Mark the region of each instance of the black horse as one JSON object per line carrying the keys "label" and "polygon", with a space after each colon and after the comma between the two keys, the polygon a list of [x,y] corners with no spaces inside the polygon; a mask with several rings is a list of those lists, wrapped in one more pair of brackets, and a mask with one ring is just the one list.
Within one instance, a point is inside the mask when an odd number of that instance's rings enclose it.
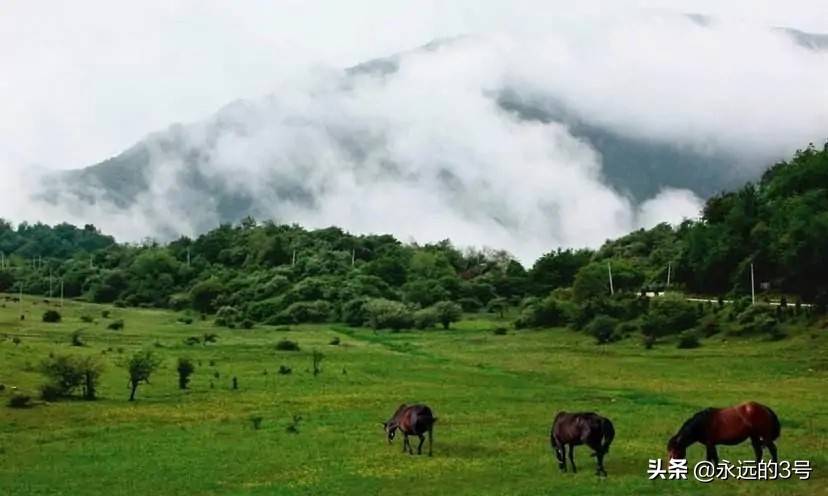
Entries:
{"label": "black horse", "polygon": [[550,442],[558,461],[560,470],[566,473],[566,446],[569,445],[569,459],[571,463],[573,473],[577,471],[574,460],[574,446],[585,444],[594,450],[593,456],[597,459],[597,475],[607,475],[603,465],[603,458],[608,452],[610,445],[614,438],[615,432],[612,422],[608,419],[592,412],[569,413],[560,411],[556,416],[550,432]]}
{"label": "black horse", "polygon": [[428,455],[432,457],[432,448],[433,440],[432,433],[434,424],[437,420],[432,411],[428,406],[420,404],[412,405],[401,404],[389,420],[383,423],[389,443],[394,439],[397,430],[401,431],[404,435],[403,452],[407,449],[410,455],[414,453],[409,440],[409,435],[416,435],[419,439],[419,443],[417,453],[421,454],[423,445],[425,440],[425,434],[428,434],[429,442],[429,448]]}

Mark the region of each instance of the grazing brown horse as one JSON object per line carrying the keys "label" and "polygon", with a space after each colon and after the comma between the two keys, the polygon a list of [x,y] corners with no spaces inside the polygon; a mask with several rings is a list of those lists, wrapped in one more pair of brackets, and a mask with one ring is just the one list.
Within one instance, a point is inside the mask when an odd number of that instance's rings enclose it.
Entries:
{"label": "grazing brown horse", "polygon": [[615,434],[614,426],[610,420],[592,412],[571,413],[559,412],[554,419],[550,435],[550,442],[559,463],[559,468],[566,473],[566,445],[569,445],[569,459],[571,463],[573,473],[577,471],[574,460],[574,446],[585,444],[594,450],[593,456],[597,459],[597,475],[607,475],[603,465],[603,458],[607,453]]}
{"label": "grazing brown horse", "polygon": [[432,430],[437,418],[433,416],[432,410],[428,406],[420,404],[412,405],[401,404],[396,411],[388,421],[383,423],[390,444],[395,437],[397,429],[404,434],[403,453],[408,449],[410,455],[414,453],[409,440],[409,435],[417,435],[420,441],[418,446],[417,453],[421,454],[426,432],[428,434],[429,442],[428,456],[432,456],[432,447],[433,441]]}
{"label": "grazing brown horse", "polygon": [[778,417],[769,407],[755,402],[747,402],[736,406],[725,408],[707,408],[697,413],[685,422],[676,434],[669,441],[667,446],[669,458],[684,459],[686,456],[686,448],[696,442],[706,445],[706,459],[718,465],[717,444],[735,445],[751,439],[757,463],[762,459],[762,445],[767,446],[773,461],[777,461],[777,449],[774,442],[779,436],[781,427]]}

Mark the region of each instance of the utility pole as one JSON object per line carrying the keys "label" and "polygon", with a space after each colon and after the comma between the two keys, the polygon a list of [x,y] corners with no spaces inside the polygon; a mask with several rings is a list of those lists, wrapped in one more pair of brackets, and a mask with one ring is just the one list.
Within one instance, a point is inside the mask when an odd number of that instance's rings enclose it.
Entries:
{"label": "utility pole", "polygon": [[296,260],[296,251],[294,248],[292,258],[292,266],[295,266]]}
{"label": "utility pole", "polygon": [[612,275],[611,266],[611,264],[608,260],[608,269],[609,281],[610,291],[611,295],[614,295],[614,291]]}
{"label": "utility pole", "polygon": [[53,295],[53,276],[52,269],[50,266],[49,273],[49,297],[51,298]]}
{"label": "utility pole", "polygon": [[60,307],[63,308],[64,304],[64,282],[62,277],[60,280]]}
{"label": "utility pole", "polygon": [[666,288],[669,288],[671,279],[671,263],[668,263],[668,268],[667,277]]}
{"label": "utility pole", "polygon": [[355,249],[352,249],[352,253],[351,266],[353,267],[355,264]]}
{"label": "utility pole", "polygon": [[23,313],[23,294],[22,290],[23,286],[22,281],[19,281],[19,297],[18,301],[19,305],[19,310],[20,318],[22,318],[24,314]]}
{"label": "utility pole", "polygon": [[191,253],[190,248],[187,248],[187,267],[189,268],[191,265]]}
{"label": "utility pole", "polygon": [[755,304],[755,292],[754,271],[754,266],[752,262],[750,266],[751,284],[751,290],[752,304]]}

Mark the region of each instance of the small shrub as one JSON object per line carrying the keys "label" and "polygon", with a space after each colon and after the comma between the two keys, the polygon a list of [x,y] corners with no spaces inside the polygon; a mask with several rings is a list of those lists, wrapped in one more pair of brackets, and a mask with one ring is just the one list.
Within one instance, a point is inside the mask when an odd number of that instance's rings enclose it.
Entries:
{"label": "small shrub", "polygon": [[90,315],[86,314],[82,314],[80,318],[83,323],[94,323],[94,317]]}
{"label": "small shrub", "polygon": [[191,337],[187,337],[184,341],[185,344],[189,346],[193,346],[201,343],[201,339],[199,337],[195,336],[189,336]]}
{"label": "small shrub", "polygon": [[340,345],[341,342],[339,337],[337,336],[333,337],[329,343],[329,344],[333,346],[337,346]]}
{"label": "small shrub", "polygon": [[492,331],[494,335],[505,335],[509,332],[508,331],[505,327],[496,327],[498,328],[494,328]]}
{"label": "small shrub", "polygon": [[218,338],[217,334],[211,333],[207,333],[203,334],[203,341],[205,344],[208,343],[214,343],[216,342]]}
{"label": "small shrub", "polygon": [[286,432],[294,434],[299,434],[299,424],[303,417],[297,415],[293,415],[292,421],[286,428]]}
{"label": "small shrub", "polygon": [[241,324],[241,328],[248,330],[253,328],[254,327],[254,323],[252,320],[248,319],[244,319]]}
{"label": "small shrub", "polygon": [[46,323],[59,323],[62,319],[61,314],[55,310],[47,310],[42,317],[42,321]]}
{"label": "small shrub", "polygon": [[286,339],[282,339],[282,340],[276,343],[276,349],[280,351],[299,351],[300,347],[297,342]]}
{"label": "small shrub", "polygon": [[110,330],[119,331],[124,329],[125,325],[123,320],[121,319],[117,319],[110,323],[107,327]]}
{"label": "small shrub", "polygon": [[16,336],[12,338],[12,341],[15,346],[19,345],[21,343],[21,339],[17,336]]}
{"label": "small shrub", "polygon": [[291,368],[281,364],[278,370],[278,374],[283,375],[289,375],[293,372]]}
{"label": "small shrub", "polygon": [[111,314],[112,313],[108,310],[103,310],[101,313],[102,318],[107,319],[109,319]]}
{"label": "small shrub", "polygon": [[646,350],[647,349],[652,349],[656,341],[656,337],[652,334],[645,334],[643,340],[643,344]]}
{"label": "small shrub", "polygon": [[85,342],[83,340],[81,335],[82,331],[81,330],[77,330],[72,333],[71,338],[71,342],[72,346],[81,347],[85,346]]}
{"label": "small shrub", "polygon": [[190,325],[192,324],[194,320],[192,317],[188,316],[183,316],[178,319],[178,323],[182,323],[186,325]]}
{"label": "small shrub", "polygon": [[42,399],[48,402],[54,402],[59,400],[64,395],[58,386],[51,384],[43,384],[40,389]]}
{"label": "small shrub", "polygon": [[316,350],[313,350],[312,355],[312,359],[313,375],[316,376],[321,372],[321,363],[324,359],[324,355],[320,352]]}
{"label": "small shrub", "polygon": [[179,358],[177,364],[177,370],[179,381],[179,388],[183,390],[187,388],[190,381],[190,376],[195,372],[195,367],[193,363],[190,359],[186,358]]}
{"label": "small shrub", "polygon": [[12,408],[27,408],[31,406],[31,397],[27,395],[16,394],[9,399],[7,405]]}
{"label": "small shrub", "polygon": [[678,340],[677,347],[681,349],[690,349],[699,347],[701,345],[698,337],[696,333],[691,331],[685,331],[680,335]]}
{"label": "small shrub", "polygon": [[253,430],[259,430],[261,426],[263,419],[263,417],[259,416],[251,416],[250,419]]}

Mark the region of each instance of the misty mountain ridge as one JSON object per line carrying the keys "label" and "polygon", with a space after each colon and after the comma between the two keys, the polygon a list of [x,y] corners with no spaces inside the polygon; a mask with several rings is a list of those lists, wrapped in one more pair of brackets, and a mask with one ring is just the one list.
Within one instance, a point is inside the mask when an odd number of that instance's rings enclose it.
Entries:
{"label": "misty mountain ridge", "polygon": [[[485,150],[470,150],[464,141],[457,145],[467,155],[452,155],[454,144],[444,136],[465,131],[450,125],[464,120],[453,115],[443,132],[425,131],[425,142],[438,141],[434,150],[409,150],[410,118],[382,105],[395,99],[377,101],[377,109],[363,110],[363,103],[397,83],[405,92],[421,93],[397,82],[431,63],[440,71],[454,68],[439,59],[460,60],[481,56],[467,36],[432,42],[418,49],[352,66],[296,95],[277,92],[265,98],[232,102],[202,122],[173,126],[150,135],[117,156],[86,168],[50,176],[38,197],[57,206],[64,202],[109,206],[153,216],[156,238],[169,239],[189,230],[193,234],[249,216],[283,222],[342,223],[341,218],[326,220],[335,196],[346,211],[350,201],[360,201],[360,192],[368,188],[373,196],[386,185],[417,190],[470,223],[501,228],[508,234],[527,229],[524,210],[515,210],[498,195],[501,180]],[[645,136],[584,110],[569,97],[495,78],[496,84],[485,84],[474,106],[489,105],[499,127],[529,134],[540,131],[552,133],[553,145],[531,138],[533,144],[565,150],[562,154],[553,153],[554,164],[576,162],[583,168],[572,181],[596,183],[609,198],[610,216],[634,217],[618,204],[629,203],[634,209],[666,190],[688,190],[702,199],[758,177],[766,163],[755,165],[755,154],[740,155],[731,147]],[[785,28],[781,30],[800,48],[818,52],[828,48],[828,36]],[[536,210],[552,222],[563,222],[566,199],[556,203],[540,203]],[[560,233],[556,230],[551,239],[562,244],[583,244],[601,236]],[[568,165],[554,165],[564,172],[543,176],[546,181],[573,174]],[[433,91],[439,92],[447,74],[439,72]],[[706,30],[703,18],[691,18],[689,23]],[[385,120],[396,121],[397,129],[384,127]],[[624,229],[635,226],[635,220],[625,220]],[[298,212],[318,220],[296,218]],[[179,216],[179,222],[169,222],[168,216]],[[557,193],[554,187],[542,196]],[[527,161],[538,165],[537,157]]]}

